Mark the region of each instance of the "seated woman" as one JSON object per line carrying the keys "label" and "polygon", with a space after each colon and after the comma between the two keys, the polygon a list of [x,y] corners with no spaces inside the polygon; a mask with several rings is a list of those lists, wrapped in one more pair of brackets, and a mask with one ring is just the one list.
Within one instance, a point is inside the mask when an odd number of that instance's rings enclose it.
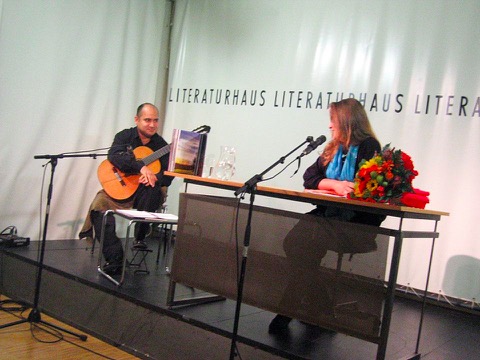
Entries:
{"label": "seated woman", "polygon": [[[384,216],[323,206],[318,206],[308,214],[289,232],[284,241],[284,248],[290,267],[291,280],[280,303],[279,308],[287,308],[293,306],[303,306],[307,303],[314,303],[318,312],[327,313],[332,310],[333,304],[327,290],[328,284],[315,283],[306,270],[319,265],[328,250],[349,253],[374,251],[376,247],[375,240],[364,241],[361,249],[353,247],[353,243],[345,239],[348,226],[343,229],[336,225],[340,222],[356,223],[379,226],[384,219]],[[330,104],[330,127],[332,137],[319,157],[304,173],[304,188],[324,190],[343,196],[353,191],[355,175],[362,159],[370,159],[382,148],[373,131],[366,113],[361,103],[353,98],[349,98]],[[278,314],[269,325],[269,333],[281,333],[286,331],[292,318]],[[308,287],[315,287],[325,294],[321,298],[311,299],[301,298],[299,286]],[[312,216],[335,220],[330,232],[326,231],[326,226],[313,226],[315,221]],[[335,231],[334,226],[339,230]]]}

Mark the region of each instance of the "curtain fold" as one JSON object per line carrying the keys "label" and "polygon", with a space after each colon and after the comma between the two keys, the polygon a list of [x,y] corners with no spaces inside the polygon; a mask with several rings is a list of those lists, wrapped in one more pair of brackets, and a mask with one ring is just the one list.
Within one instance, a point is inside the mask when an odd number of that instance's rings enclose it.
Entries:
{"label": "curtain fold", "polygon": [[[34,160],[34,155],[90,150],[94,153],[106,153],[94,150],[110,146],[115,133],[124,128],[134,126],[135,110],[140,103],[149,102],[159,104],[162,94],[158,92],[158,81],[164,81],[159,74],[165,70],[163,42],[167,9],[171,3],[166,0],[39,1],[31,0],[0,0],[0,140],[4,147],[0,154],[2,183],[0,219],[3,227],[15,225],[21,235],[37,239],[40,233],[39,228],[43,221],[40,211],[45,199],[46,192],[41,196],[42,183],[48,186],[50,171],[47,167],[47,177],[43,180],[44,160]],[[100,187],[95,171],[104,157],[95,158],[65,158],[59,160],[55,173],[47,239],[62,239],[75,238],[90,202]]]}
{"label": "curtain fold", "polygon": [[[208,140],[207,153],[218,158],[220,145],[234,146],[236,150],[236,173],[233,180],[246,181],[310,136],[329,135],[328,103],[353,96],[363,103],[377,135],[383,145],[389,143],[411,155],[419,174],[413,185],[431,192],[428,208],[452,213],[439,223],[440,238],[436,243],[430,290],[469,299],[480,297],[480,284],[475,277],[480,271],[480,250],[476,226],[480,203],[474,200],[480,171],[478,156],[480,152],[480,65],[480,28],[477,24],[480,7],[478,0],[453,1],[447,0],[404,1],[400,2],[347,0],[336,2],[324,0],[280,1],[177,0],[176,5],[166,124],[167,133],[174,128],[190,129],[206,122],[212,129]],[[414,239],[404,242],[398,283],[417,288],[425,287],[430,242]],[[302,190],[301,174],[315,159],[316,151],[303,158],[299,172],[293,177],[294,169],[288,169],[266,184],[282,188]],[[307,205],[292,209],[290,204],[256,198],[260,204],[301,212],[311,210]],[[411,229],[420,230],[426,225],[415,221]],[[169,197],[169,211],[177,211],[177,206]],[[450,284],[473,284],[459,289]],[[476,262],[465,260],[464,254],[474,257]]]}

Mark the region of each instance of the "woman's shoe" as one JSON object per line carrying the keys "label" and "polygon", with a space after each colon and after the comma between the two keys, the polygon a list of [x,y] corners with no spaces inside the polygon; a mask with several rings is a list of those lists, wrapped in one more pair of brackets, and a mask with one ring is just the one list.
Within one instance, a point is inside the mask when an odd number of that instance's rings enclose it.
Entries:
{"label": "woman's shoe", "polygon": [[269,325],[269,333],[274,334],[281,334],[287,332],[289,323],[292,319],[292,318],[278,314],[274,318]]}

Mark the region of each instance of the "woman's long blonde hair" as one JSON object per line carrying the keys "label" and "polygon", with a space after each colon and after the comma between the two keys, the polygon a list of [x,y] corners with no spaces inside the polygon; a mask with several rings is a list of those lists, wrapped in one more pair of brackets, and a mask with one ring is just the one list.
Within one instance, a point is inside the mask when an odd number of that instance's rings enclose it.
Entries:
{"label": "woman's long blonde hair", "polygon": [[348,98],[330,104],[330,111],[336,111],[340,133],[336,138],[331,140],[326,146],[322,154],[323,164],[326,165],[330,162],[336,153],[341,143],[346,150],[351,146],[359,145],[362,141],[369,137],[377,138],[372,128],[364,108],[359,101],[353,98]]}

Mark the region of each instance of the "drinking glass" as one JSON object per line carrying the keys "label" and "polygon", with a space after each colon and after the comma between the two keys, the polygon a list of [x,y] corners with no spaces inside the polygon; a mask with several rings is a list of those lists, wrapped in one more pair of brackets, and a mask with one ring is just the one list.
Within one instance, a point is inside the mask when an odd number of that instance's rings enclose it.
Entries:
{"label": "drinking glass", "polygon": [[235,147],[222,145],[220,148],[220,154],[219,159],[215,167],[215,174],[218,179],[225,180],[229,180],[234,175],[235,171],[235,164],[236,152]]}

